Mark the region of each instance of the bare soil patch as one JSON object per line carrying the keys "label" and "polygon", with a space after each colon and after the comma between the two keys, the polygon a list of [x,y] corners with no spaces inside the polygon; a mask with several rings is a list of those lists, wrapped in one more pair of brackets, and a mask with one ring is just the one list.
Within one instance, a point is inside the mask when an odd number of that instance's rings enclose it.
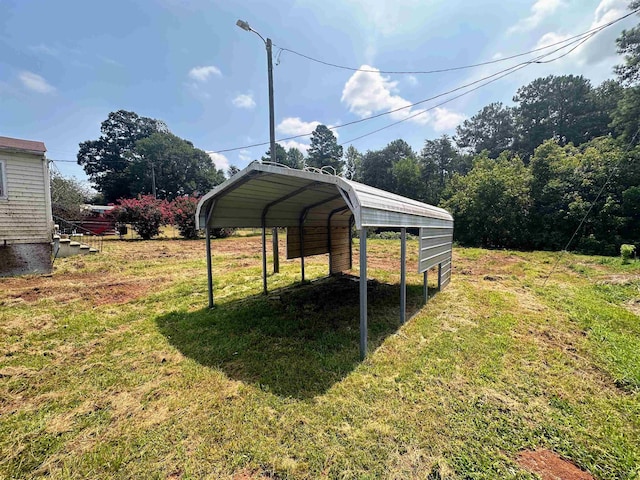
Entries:
{"label": "bare soil patch", "polygon": [[540,476],[542,480],[595,480],[592,475],[582,470],[572,463],[562,458],[550,450],[543,449],[534,451],[525,451],[520,454],[517,460],[518,464],[527,470]]}

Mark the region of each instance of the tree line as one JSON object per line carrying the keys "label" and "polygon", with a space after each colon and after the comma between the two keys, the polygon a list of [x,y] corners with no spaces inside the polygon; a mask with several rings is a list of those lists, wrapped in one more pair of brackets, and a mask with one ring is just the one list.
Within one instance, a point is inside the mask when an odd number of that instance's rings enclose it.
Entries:
{"label": "tree line", "polygon": [[[582,75],[563,75],[538,78],[514,92],[512,107],[498,102],[490,103],[457,127],[455,135],[426,140],[418,153],[405,140],[397,139],[380,149],[360,152],[352,145],[344,150],[329,127],[321,124],[314,130],[306,157],[300,150],[276,144],[275,161],[291,168],[315,168],[447,209],[453,214],[456,222],[455,237],[462,245],[530,249],[561,249],[573,240],[569,248],[589,253],[616,254],[623,243],[636,243],[640,237],[640,152],[638,130],[640,126],[640,27],[623,32],[617,40],[618,52],[624,56],[624,63],[614,68],[618,77],[595,86]],[[182,195],[203,193],[224,180],[224,173],[215,167],[206,153],[172,134],[163,122],[123,111],[111,113],[102,126],[102,137],[79,144],[78,162],[107,202],[152,192],[154,182],[158,198],[171,199]],[[271,152],[267,151],[261,161],[272,161]],[[630,3],[631,10],[640,7],[640,0]],[[239,169],[232,167],[227,174],[232,176]],[[579,229],[579,235],[572,240],[573,233]]]}

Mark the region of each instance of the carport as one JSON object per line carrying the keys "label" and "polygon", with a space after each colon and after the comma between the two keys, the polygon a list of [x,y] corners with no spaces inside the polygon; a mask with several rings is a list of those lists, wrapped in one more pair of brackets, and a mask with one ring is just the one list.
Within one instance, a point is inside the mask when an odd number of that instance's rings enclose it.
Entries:
{"label": "carport", "polygon": [[300,258],[302,282],[305,278],[305,256],[329,254],[329,275],[352,269],[351,229],[354,224],[359,233],[360,244],[360,354],[363,359],[367,351],[367,229],[381,227],[401,228],[401,256],[400,323],[406,322],[406,228],[419,228],[420,233],[418,271],[423,274],[425,303],[427,299],[427,271],[438,265],[438,289],[445,287],[450,282],[453,227],[453,218],[446,210],[317,170],[298,170],[266,163],[255,162],[200,198],[196,213],[197,226],[206,230],[206,246],[209,308],[214,306],[210,232],[211,228],[262,228],[262,266],[263,292],[267,294],[267,250],[266,233],[268,228],[274,229],[274,274],[279,270],[276,228],[287,228],[287,259]]}

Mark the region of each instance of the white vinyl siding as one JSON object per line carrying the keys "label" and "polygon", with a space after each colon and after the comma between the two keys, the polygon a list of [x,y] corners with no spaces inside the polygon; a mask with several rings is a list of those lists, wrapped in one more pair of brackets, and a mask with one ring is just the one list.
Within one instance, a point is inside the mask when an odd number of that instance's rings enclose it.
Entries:
{"label": "white vinyl siding", "polygon": [[48,197],[48,169],[43,156],[23,153],[7,152],[1,152],[0,157],[4,178],[3,188],[6,195],[0,201],[0,242],[6,241],[12,243],[38,243],[50,241],[52,224],[50,201]]}

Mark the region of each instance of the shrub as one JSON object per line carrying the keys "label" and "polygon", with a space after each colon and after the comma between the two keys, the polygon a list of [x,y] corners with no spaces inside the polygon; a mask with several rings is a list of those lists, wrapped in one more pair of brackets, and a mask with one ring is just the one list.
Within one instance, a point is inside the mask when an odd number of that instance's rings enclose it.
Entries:
{"label": "shrub", "polygon": [[146,240],[158,235],[161,227],[171,222],[172,215],[167,201],[154,198],[152,195],[144,195],[134,199],[119,199],[116,204],[116,208],[112,212],[112,214],[118,222],[131,224],[133,229],[137,232],[140,237]]}
{"label": "shrub", "polygon": [[620,250],[621,256],[622,258],[622,262],[625,264],[629,263],[629,262],[633,256],[636,249],[635,245],[626,244],[622,244]]}
{"label": "shrub", "polygon": [[210,232],[210,236],[212,237],[219,238],[225,238],[230,236],[234,233],[236,229],[234,228],[212,228]]}
{"label": "shrub", "polygon": [[198,197],[191,197],[185,196],[183,197],[178,197],[171,202],[170,207],[174,223],[177,227],[181,236],[187,239],[194,239],[198,237],[198,231],[196,228],[195,215],[198,202]]}

